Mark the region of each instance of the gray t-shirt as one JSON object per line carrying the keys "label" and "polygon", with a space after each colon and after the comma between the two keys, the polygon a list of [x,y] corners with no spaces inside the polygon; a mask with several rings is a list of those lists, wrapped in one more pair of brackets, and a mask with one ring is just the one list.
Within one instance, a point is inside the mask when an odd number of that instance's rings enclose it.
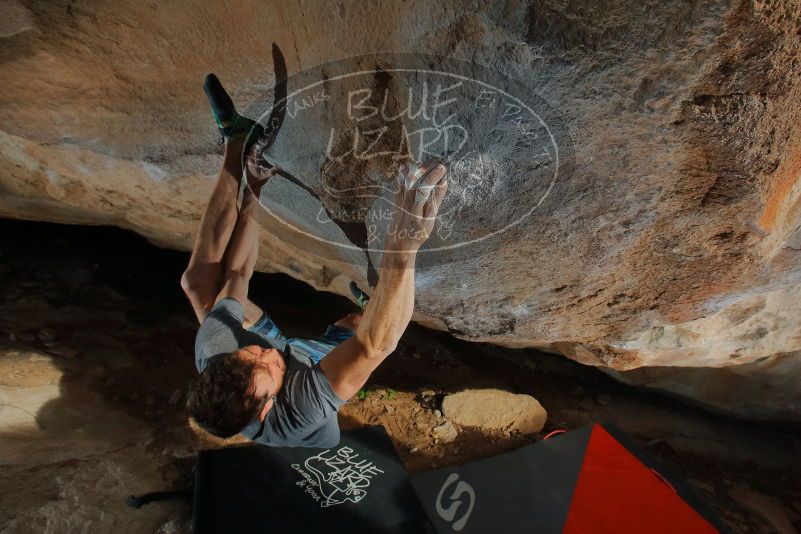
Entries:
{"label": "gray t-shirt", "polygon": [[242,434],[256,442],[273,446],[333,447],[339,442],[340,434],[336,412],[345,402],[337,397],[322,369],[300,350],[293,350],[292,346],[247,330],[243,328],[244,312],[242,304],[232,298],[225,298],[216,304],[200,326],[195,343],[196,366],[199,372],[203,371],[212,360],[228,356],[242,347],[253,345],[276,348],[284,355],[286,366],[284,383],[264,421],[254,420],[242,430]]}

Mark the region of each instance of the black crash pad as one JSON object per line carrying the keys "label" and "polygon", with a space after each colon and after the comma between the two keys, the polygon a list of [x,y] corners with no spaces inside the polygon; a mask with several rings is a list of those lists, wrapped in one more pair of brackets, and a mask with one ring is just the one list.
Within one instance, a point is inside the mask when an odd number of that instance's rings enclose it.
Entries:
{"label": "black crash pad", "polygon": [[391,441],[382,426],[373,426],[343,433],[339,445],[330,449],[290,448],[276,448],[259,445],[249,445],[201,451],[196,472],[193,514],[193,529],[196,534],[217,533],[346,533],[370,532],[407,533],[426,532],[428,522]]}

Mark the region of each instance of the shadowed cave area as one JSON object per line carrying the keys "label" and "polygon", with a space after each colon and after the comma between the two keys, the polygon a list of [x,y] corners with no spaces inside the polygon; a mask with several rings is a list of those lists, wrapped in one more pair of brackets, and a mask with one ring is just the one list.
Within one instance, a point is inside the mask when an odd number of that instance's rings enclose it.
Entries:
{"label": "shadowed cave area", "polygon": [[[93,532],[190,532],[190,504],[179,499],[153,503],[135,511],[124,504],[127,495],[185,487],[198,449],[242,443],[244,439],[219,440],[190,424],[184,405],[187,382],[195,375],[192,352],[196,324],[190,308],[176,288],[188,255],[153,247],[140,237],[117,229],[61,226],[39,223],[2,221],[0,331],[2,451],[0,521],[8,532],[73,531],[87,529]],[[652,455],[668,463],[700,493],[733,532],[773,532],[777,508],[787,518],[796,517],[801,484],[801,436],[796,425],[768,425],[716,415],[666,396],[620,384],[597,370],[551,354],[461,341],[443,333],[412,325],[393,354],[370,378],[365,398],[353,398],[338,415],[343,430],[378,423],[387,430],[408,471],[412,473],[486,457],[539,441],[552,429],[575,429],[593,421],[611,422],[629,434]],[[547,424],[535,435],[461,427],[455,440],[443,443],[431,430],[442,423],[441,399],[450,392],[487,387],[534,395],[548,411]],[[353,304],[341,297],[317,291],[284,275],[259,274],[252,283],[252,295],[288,334],[314,336],[333,320],[353,311]]]}

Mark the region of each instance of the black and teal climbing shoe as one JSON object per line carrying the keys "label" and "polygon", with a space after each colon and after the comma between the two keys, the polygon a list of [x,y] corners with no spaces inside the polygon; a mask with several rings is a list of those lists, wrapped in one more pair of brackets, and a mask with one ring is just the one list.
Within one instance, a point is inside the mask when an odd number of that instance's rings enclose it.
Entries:
{"label": "black and teal climbing shoe", "polygon": [[234,105],[230,97],[216,76],[211,73],[205,77],[204,89],[212,109],[212,113],[225,143],[247,139],[250,133],[250,139],[258,139],[263,131],[262,127],[254,121],[237,113]]}
{"label": "black and teal climbing shoe", "polygon": [[355,282],[351,281],[349,285],[350,291],[356,301],[356,303],[363,311],[370,299],[369,295],[364,292],[359,288]]}

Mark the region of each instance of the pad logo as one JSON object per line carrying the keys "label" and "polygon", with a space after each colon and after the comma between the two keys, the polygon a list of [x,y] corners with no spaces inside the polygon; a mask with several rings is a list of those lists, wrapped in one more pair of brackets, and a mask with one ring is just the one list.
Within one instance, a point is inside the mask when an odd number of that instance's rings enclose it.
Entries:
{"label": "pad logo", "polygon": [[[475,501],[475,493],[471,485],[465,481],[459,480],[459,475],[453,472],[446,480],[438,494],[436,502],[436,510],[439,516],[444,520],[450,523],[454,531],[458,532],[462,530],[466,524],[472,512]],[[457,481],[458,482],[449,497],[450,503],[447,508],[442,506],[443,497],[447,488]],[[454,521],[463,503],[461,498],[465,494],[469,500],[466,510],[459,519]]]}
{"label": "pad logo", "polygon": [[297,485],[306,488],[306,492],[323,508],[348,502],[359,503],[367,494],[367,489],[375,476],[385,472],[379,468],[373,462],[365,459],[359,459],[360,455],[355,453],[351,447],[342,447],[335,451],[329,449],[307,459],[302,466],[294,463],[291,467],[297,471],[303,478]]}

